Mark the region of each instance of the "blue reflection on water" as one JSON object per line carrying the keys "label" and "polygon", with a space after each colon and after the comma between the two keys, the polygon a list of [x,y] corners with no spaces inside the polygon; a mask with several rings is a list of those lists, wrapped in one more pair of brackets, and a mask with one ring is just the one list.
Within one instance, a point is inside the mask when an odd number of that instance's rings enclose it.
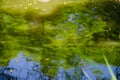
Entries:
{"label": "blue reflection on water", "polygon": [[[9,66],[1,67],[0,68],[0,80],[51,80],[50,78],[51,78],[50,76],[46,76],[40,71],[41,69],[41,65],[39,63],[30,61],[29,58],[23,56],[22,57],[23,53],[22,51],[18,57],[11,60],[10,61],[8,65]],[[111,80],[112,77],[106,65],[103,65],[95,63],[95,65],[90,65],[88,62],[88,65],[83,67],[84,66],[77,66],[68,70],[65,70],[64,67],[60,67],[57,74],[52,80]],[[119,80],[120,80],[120,67],[112,66],[111,67],[111,68],[114,74],[117,78]]]}

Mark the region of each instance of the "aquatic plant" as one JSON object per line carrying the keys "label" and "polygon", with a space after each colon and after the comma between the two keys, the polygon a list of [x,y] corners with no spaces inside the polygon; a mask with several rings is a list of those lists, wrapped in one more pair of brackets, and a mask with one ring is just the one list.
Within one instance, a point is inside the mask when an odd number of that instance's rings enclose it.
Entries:
{"label": "aquatic plant", "polygon": [[[4,7],[4,4],[0,6],[2,6],[0,9],[0,60],[0,64],[2,65],[6,65],[9,60],[16,56],[18,52],[22,50],[26,52],[26,55],[28,55],[32,56],[35,60],[35,61],[39,61],[44,66],[42,69],[45,74],[48,74],[52,76],[56,74],[59,67],[62,66],[66,69],[80,65],[81,60],[81,59],[78,58],[81,57],[89,61],[88,58],[96,61],[99,63],[104,63],[102,55],[105,54],[109,59],[107,60],[111,63],[116,63],[112,61],[117,60],[116,55],[119,56],[118,51],[119,53],[119,40],[118,42],[110,41],[105,41],[107,37],[106,36],[106,26],[108,26],[108,22],[107,25],[104,17],[98,14],[99,10],[99,7],[97,11],[95,7],[92,1],[91,3],[87,3],[86,5],[81,5],[81,3],[73,4],[74,3],[60,5],[55,8],[50,14],[42,15],[41,15],[39,10],[33,7],[30,7],[24,10],[26,11],[20,11],[13,9]],[[114,56],[112,60],[110,60],[110,56]],[[116,62],[119,63],[119,61]]]}

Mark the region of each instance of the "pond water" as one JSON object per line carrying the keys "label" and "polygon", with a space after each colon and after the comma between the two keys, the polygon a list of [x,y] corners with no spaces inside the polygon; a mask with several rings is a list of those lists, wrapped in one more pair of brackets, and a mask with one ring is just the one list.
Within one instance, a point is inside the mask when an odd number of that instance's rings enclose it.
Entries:
{"label": "pond water", "polygon": [[[47,76],[43,74],[40,70],[41,70],[41,66],[40,64],[36,62],[30,61],[30,58],[28,57],[23,56],[23,52],[21,52],[18,56],[18,57],[11,60],[10,61],[8,65],[9,66],[0,67],[0,80],[8,80],[8,76],[13,80],[35,80],[33,79],[42,80],[52,80],[50,79],[55,80],[99,80],[97,79],[104,80],[108,80],[112,79],[112,76],[107,66],[99,64],[94,63],[96,64],[94,66],[92,65],[87,65],[86,67],[81,66],[77,66],[68,70],[66,70],[62,67],[59,68],[56,76]],[[110,66],[112,71],[114,75],[118,77],[118,79],[116,80],[120,80],[119,78],[119,74],[120,70],[119,72],[120,67],[112,66]]]}
{"label": "pond water", "polygon": [[119,12],[114,13],[114,9],[115,10],[119,9],[120,4],[118,2],[110,0],[111,1],[103,0],[0,0],[0,58],[0,80],[10,80],[10,78],[13,80],[71,80],[111,80],[109,79],[115,80],[119,80],[120,74],[120,68],[117,66],[120,66],[120,54],[119,56],[120,48],[120,35]]}
{"label": "pond water", "polygon": [[32,7],[33,8],[41,12],[39,13],[42,14],[48,14],[52,12],[56,7],[56,6],[61,5],[65,4],[64,5],[71,3],[76,3],[81,1],[77,0],[73,1],[75,0],[24,0],[26,1],[22,0],[17,0],[19,1],[13,0],[9,0],[11,1],[6,1],[4,2],[4,6],[2,7],[7,8],[9,8],[17,10],[25,11],[27,9]]}

